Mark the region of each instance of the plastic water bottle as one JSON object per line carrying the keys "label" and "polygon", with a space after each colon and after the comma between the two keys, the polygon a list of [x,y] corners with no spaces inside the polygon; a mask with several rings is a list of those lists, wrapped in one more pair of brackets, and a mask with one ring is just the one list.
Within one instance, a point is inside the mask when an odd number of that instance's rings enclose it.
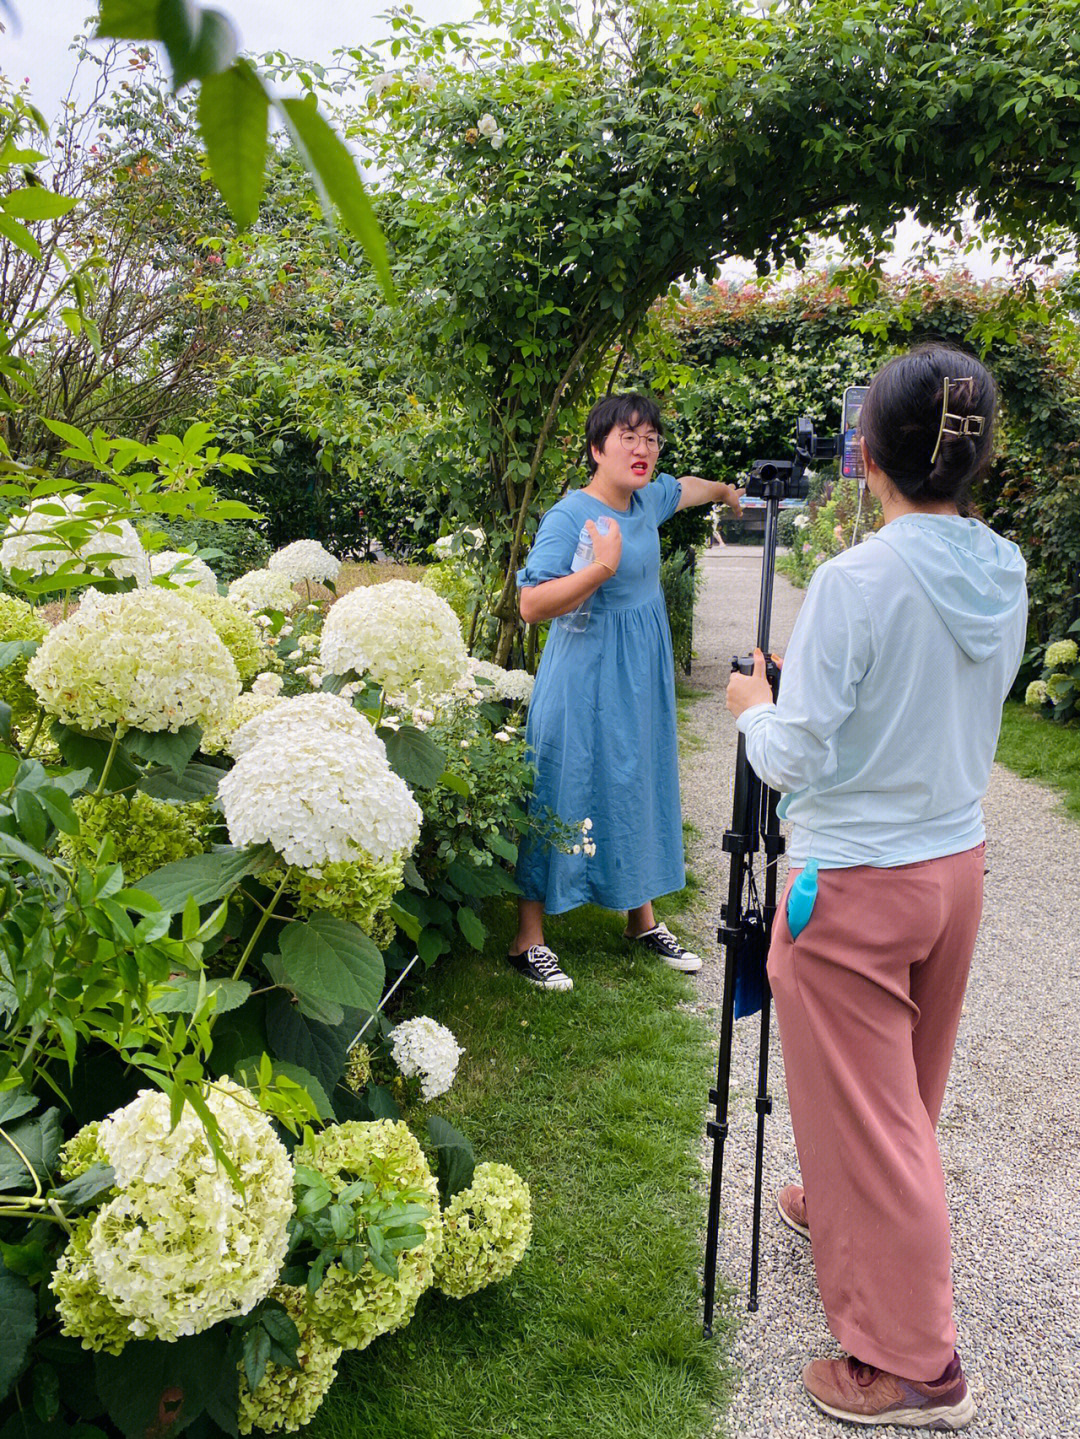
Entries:
{"label": "plastic water bottle", "polygon": [[[592,606],[593,594],[590,594],[574,609],[558,617],[558,623],[565,629],[572,632],[583,632],[587,626]],[[571,573],[576,573],[594,561],[594,548],[592,539],[587,528],[583,526],[580,532],[577,546],[571,565]],[[601,517],[596,523],[600,534],[608,533],[610,522],[606,517]]]}
{"label": "plastic water bottle", "polygon": [[789,930],[793,939],[797,938],[809,921],[816,901],[818,886],[818,860],[809,857],[805,862],[804,867],[796,877],[788,894],[786,911]]}

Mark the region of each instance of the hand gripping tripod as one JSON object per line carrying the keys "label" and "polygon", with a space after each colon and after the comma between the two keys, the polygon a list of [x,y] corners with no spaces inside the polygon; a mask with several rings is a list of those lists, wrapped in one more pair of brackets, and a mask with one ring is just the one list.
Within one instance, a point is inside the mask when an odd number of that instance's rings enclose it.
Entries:
{"label": "hand gripping tripod", "polygon": [[[749,766],[744,735],[738,734],[732,827],[723,835],[723,849],[730,855],[728,895],[717,936],[726,953],[716,1087],[709,1092],[709,1101],[716,1106],[715,1118],[707,1122],[707,1133],[713,1142],[704,1270],[704,1335],[712,1336],[724,1147],[728,1132],[728,1106],[734,1019],[761,1010],[756,1107],[757,1124],[748,1309],[757,1310],[765,1120],[773,1105],[768,1090],[770,998],[765,966],[776,904],[778,856],[785,851],[777,814],[778,794],[763,783]],[[809,419],[797,421],[794,461],[756,461],[746,486],[747,496],[765,499],[766,520],[756,646],[766,655],[766,670],[775,698],[781,677],[778,666],[768,657],[780,501],[804,499],[808,491],[807,466],[813,458],[832,458],[837,452],[837,439],[816,439]],[[759,897],[752,859],[761,847],[765,856],[763,897]],[[732,669],[751,673],[753,656],[733,658]]]}

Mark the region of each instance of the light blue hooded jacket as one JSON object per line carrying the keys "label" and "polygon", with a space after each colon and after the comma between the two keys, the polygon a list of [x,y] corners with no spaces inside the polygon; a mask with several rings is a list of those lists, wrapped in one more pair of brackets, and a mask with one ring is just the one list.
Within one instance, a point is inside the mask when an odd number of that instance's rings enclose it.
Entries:
{"label": "light blue hooded jacket", "polygon": [[1020,666],[1027,625],[1026,565],[1018,547],[975,520],[943,515],[913,514],[896,518],[865,542],[821,565],[810,585],[784,659],[778,703],[751,706],[738,718],[752,768],[773,788],[785,794],[779,811],[793,826],[789,852],[793,868],[814,856],[822,867],[895,866],[962,852],[985,838],[981,801],[987,786],[1000,726],[1001,707]]}

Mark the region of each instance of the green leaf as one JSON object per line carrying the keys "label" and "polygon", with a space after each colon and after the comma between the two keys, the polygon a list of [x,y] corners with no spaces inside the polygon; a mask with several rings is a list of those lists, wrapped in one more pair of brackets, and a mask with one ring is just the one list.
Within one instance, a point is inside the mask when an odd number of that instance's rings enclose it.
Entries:
{"label": "green leaf", "polygon": [[18,658],[32,656],[38,647],[38,641],[9,641],[0,644],[0,670],[5,669]]}
{"label": "green leaf", "polygon": [[42,251],[34,235],[22,224],[0,213],[0,235],[6,238],[19,249],[39,262],[42,258]]}
{"label": "green leaf", "polygon": [[[34,1118],[25,1120],[12,1126],[5,1126],[4,1134],[0,1135],[0,1191],[32,1189],[35,1176],[46,1188],[62,1142],[59,1109],[53,1108]],[[28,1163],[33,1173],[28,1172]]]}
{"label": "green leaf", "polygon": [[278,103],[291,135],[309,171],[315,178],[324,195],[339,211],[347,229],[361,243],[388,300],[394,298],[394,289],[384,239],[365,191],[352,155],[314,105],[305,100],[285,100]]}
{"label": "green leaf", "polygon": [[238,228],[247,230],[255,220],[264,190],[268,139],[269,99],[260,79],[247,61],[239,61],[226,71],[206,78],[202,84],[198,105],[199,128],[206,148],[211,172]]}
{"label": "green leaf", "polygon": [[153,798],[187,802],[215,795],[220,780],[226,771],[213,765],[196,761],[187,765],[181,778],[177,779],[167,770],[152,771],[138,783],[138,788]]}
{"label": "green leaf", "polygon": [[355,925],[323,912],[316,912],[309,921],[287,924],[280,937],[281,956],[290,982],[297,990],[353,1008],[374,1010],[379,1003],[385,978],[385,968],[381,953],[371,940]]}
{"label": "green leaf", "polygon": [[391,768],[410,785],[421,788],[432,788],[438,784],[445,770],[446,755],[425,733],[411,726],[403,725],[397,730],[379,726],[377,733],[384,743]]}
{"label": "green leaf", "polygon": [[[273,1058],[273,1072],[275,1076],[280,1076],[290,1079],[299,1085],[307,1092],[314,1104],[320,1118],[325,1121],[333,1122],[336,1117],[334,1110],[325,1090],[318,1078],[302,1066],[275,1058]],[[245,1070],[248,1081],[257,1083],[257,1075],[253,1066]],[[246,1074],[242,1069],[236,1077],[243,1078]]]}
{"label": "green leaf", "polygon": [[64,791],[54,786],[43,786],[36,791],[36,796],[57,829],[69,835],[79,834],[79,823],[70,798]]}
{"label": "green leaf", "polygon": [[39,1101],[36,1097],[20,1087],[0,1092],[0,1125],[7,1125],[38,1107]]}
{"label": "green leaf", "polygon": [[73,209],[78,203],[77,199],[59,194],[40,185],[11,191],[1,202],[5,214],[16,220],[35,221],[59,218]]}
{"label": "green leaf", "polygon": [[430,891],[411,857],[405,860],[403,871],[403,880],[408,886],[426,894]]}
{"label": "green leaf", "polygon": [[110,1417],[126,1439],[146,1439],[150,1435],[174,1437],[201,1415],[222,1379],[225,1366],[237,1362],[230,1345],[222,1342],[220,1328],[216,1327],[202,1334],[185,1337],[170,1343],[155,1341],[128,1341],[119,1357],[98,1352],[93,1364],[98,1391]]}
{"label": "green leaf", "polygon": [[436,1116],[431,1116],[427,1123],[428,1140],[436,1155],[436,1172],[442,1204],[447,1204],[454,1194],[471,1186],[475,1167],[475,1152],[467,1138],[446,1121]]}
{"label": "green leaf", "polygon": [[191,724],[174,733],[168,731],[150,732],[131,730],[125,735],[124,744],[127,749],[151,763],[169,768],[177,780],[182,777],[189,761],[197,750],[202,738],[202,731],[198,724]]}
{"label": "green leaf", "polygon": [[468,798],[470,793],[469,785],[463,778],[450,771],[446,771],[438,777],[438,784],[452,790],[464,798]]}
{"label": "green leaf", "polygon": [[100,0],[100,12],[96,32],[99,37],[134,40],[157,40],[161,38],[157,20],[158,10],[158,0]]}
{"label": "green leaf", "polygon": [[486,943],[487,933],[485,927],[473,910],[463,904],[458,908],[456,916],[458,925],[463,935],[472,948],[478,951],[482,951]]}
{"label": "green leaf", "polygon": [[243,1356],[245,1376],[250,1390],[255,1391],[263,1376],[270,1356],[271,1338],[262,1325],[254,1326],[245,1334]]}
{"label": "green leaf", "polygon": [[462,861],[456,861],[447,868],[447,879],[462,893],[473,897],[484,898],[503,893],[513,892],[517,889],[516,880],[498,865],[477,865]]}
{"label": "green leaf", "polygon": [[37,1328],[37,1306],[34,1292],[25,1279],[3,1268],[0,1272],[0,1311],[3,1315],[3,1322],[0,1326],[0,1400],[6,1398],[23,1367]]}
{"label": "green leaf", "polygon": [[205,79],[226,70],[235,60],[239,48],[238,35],[231,21],[219,11],[202,9],[191,0],[159,0],[158,9],[159,33],[168,53],[173,73],[173,89],[178,91],[194,79]]}
{"label": "green leaf", "polygon": [[212,993],[215,997],[214,1014],[237,1008],[245,1002],[251,993],[251,986],[246,981],[221,978],[210,978],[201,986],[199,980],[184,980],[170,984],[166,990],[158,992],[151,1002],[150,1007],[153,1012],[195,1014],[200,998],[200,989],[204,998]]}
{"label": "green leaf", "polygon": [[54,1197],[63,1202],[66,1210],[84,1207],[115,1186],[115,1176],[111,1167],[103,1163],[96,1163],[79,1176],[53,1191]]}
{"label": "green leaf", "polygon": [[163,907],[173,913],[181,911],[191,896],[200,906],[214,902],[232,891],[242,878],[262,872],[279,861],[271,846],[261,845],[240,849],[226,847],[171,863],[162,867],[139,881],[139,888],[159,901]]}
{"label": "green leaf", "polygon": [[[101,777],[111,748],[111,736],[107,739],[95,734],[87,734],[56,722],[52,728],[52,735],[67,763],[76,768],[89,769],[89,779],[95,786]],[[135,786],[143,773],[130,759],[122,747],[118,747],[113,757],[105,789],[110,792]]]}
{"label": "green leaf", "polygon": [[287,1062],[306,1070],[317,1078],[326,1093],[332,1095],[345,1070],[349,1042],[357,1027],[350,1013],[349,1023],[331,1024],[303,1015],[285,994],[279,992],[267,998],[265,1014],[266,1035],[269,1051],[274,1059]]}

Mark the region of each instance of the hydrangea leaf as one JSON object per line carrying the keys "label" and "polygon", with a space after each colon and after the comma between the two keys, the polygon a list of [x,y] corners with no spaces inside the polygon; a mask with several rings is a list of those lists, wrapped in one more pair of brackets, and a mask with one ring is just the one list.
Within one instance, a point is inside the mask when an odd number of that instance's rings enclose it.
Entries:
{"label": "hydrangea leaf", "polygon": [[53,1108],[44,1112],[41,1116],[26,1120],[7,1129],[5,1136],[0,1136],[0,1191],[19,1189],[32,1185],[33,1179],[27,1168],[28,1164],[38,1179],[45,1183],[55,1164],[63,1138],[60,1123],[60,1110]]}
{"label": "hydrangea leaf", "polygon": [[154,771],[140,781],[137,787],[152,798],[177,801],[186,803],[216,794],[219,781],[225,771],[215,766],[201,762],[195,762],[187,765],[181,778],[177,778],[167,769]]}
{"label": "hydrangea leaf", "polygon": [[412,726],[402,725],[398,730],[380,726],[376,733],[384,743],[391,768],[410,785],[421,788],[432,788],[438,784],[445,771],[446,758],[444,753],[426,734]]}
{"label": "hydrangea leaf", "polygon": [[99,1352],[95,1357],[95,1375],[98,1391],[110,1417],[126,1439],[145,1439],[145,1435],[167,1431],[171,1437],[181,1432],[203,1412],[212,1393],[222,1379],[225,1364],[236,1362],[228,1345],[222,1343],[219,1332],[211,1330],[199,1335],[184,1337],[174,1342],[136,1341],[128,1343],[119,1357]]}
{"label": "hydrangea leaf", "polygon": [[[110,752],[111,736],[107,739],[80,731],[56,721],[52,728],[52,736],[67,763],[76,768],[86,768],[89,772],[89,778],[95,785],[99,782]],[[139,781],[141,772],[124,751],[122,747],[118,747],[113,757],[105,790],[127,789]]]}
{"label": "hydrangea leaf", "polygon": [[299,990],[354,1008],[374,1010],[379,1003],[385,978],[385,968],[381,954],[375,945],[357,926],[324,913],[315,913],[309,921],[289,924],[282,932],[280,939],[281,956],[290,981]]}
{"label": "hydrangea leaf", "polygon": [[0,1125],[6,1125],[30,1112],[38,1106],[39,1100],[33,1095],[20,1088],[0,1092]]}
{"label": "hydrangea leaf", "polygon": [[163,907],[171,912],[180,912],[191,896],[201,906],[218,900],[231,891],[243,877],[256,874],[272,866],[276,860],[275,852],[267,845],[239,848],[225,847],[166,865],[139,881],[139,888],[159,901]]}
{"label": "hydrangea leaf", "polygon": [[53,1196],[63,1202],[67,1211],[86,1206],[113,1187],[115,1182],[114,1172],[108,1164],[96,1163],[77,1177],[69,1181],[53,1192]]}
{"label": "hydrangea leaf", "polygon": [[3,1314],[3,1323],[0,1327],[0,1399],[5,1399],[23,1367],[29,1348],[37,1329],[37,1306],[34,1292],[25,1279],[12,1273],[5,1268],[0,1268],[0,1310]]}
{"label": "hydrangea leaf", "polygon": [[454,1194],[468,1187],[472,1182],[475,1168],[475,1153],[468,1139],[449,1123],[437,1116],[431,1116],[427,1123],[428,1140],[436,1155],[436,1172],[442,1204],[447,1204]]}
{"label": "hydrangea leaf", "polygon": [[272,1057],[301,1067],[315,1076],[328,1094],[332,1094],[344,1074],[349,1040],[355,1029],[352,1023],[331,1025],[303,1015],[287,996],[279,992],[267,998],[265,1017],[268,1046]]}
{"label": "hydrangea leaf", "polygon": [[213,994],[215,998],[214,1013],[221,1013],[237,1008],[245,1002],[251,991],[251,986],[245,981],[220,978],[207,980],[203,986],[198,980],[184,980],[172,984],[152,1000],[150,1008],[156,1013],[179,1013],[194,1014],[200,1003],[200,994],[204,997]]}
{"label": "hydrangea leaf", "polygon": [[167,731],[149,732],[134,730],[128,732],[124,740],[127,749],[153,764],[168,767],[178,781],[182,777],[189,762],[199,747],[203,732],[198,724],[190,724],[173,733]]}
{"label": "hydrangea leaf", "polygon": [[474,910],[463,904],[457,911],[457,922],[462,934],[471,947],[478,951],[482,951],[486,942],[487,932],[484,926]]}

